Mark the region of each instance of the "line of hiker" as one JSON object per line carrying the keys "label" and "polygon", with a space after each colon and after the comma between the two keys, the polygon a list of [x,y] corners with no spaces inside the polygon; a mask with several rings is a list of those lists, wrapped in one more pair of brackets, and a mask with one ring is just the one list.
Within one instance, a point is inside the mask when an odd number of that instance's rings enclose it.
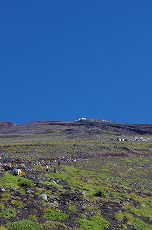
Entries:
{"label": "line of hiker", "polygon": [[[12,175],[17,176],[24,176],[26,173],[31,172],[31,174],[33,170],[32,168],[35,166],[43,166],[45,171],[47,172],[51,172],[56,173],[58,170],[61,164],[62,163],[77,162],[78,158],[66,157],[48,158],[38,157],[37,155],[37,160],[34,161],[28,160],[26,157],[25,164],[20,162],[22,161],[16,157],[18,156],[15,154],[11,154],[9,155],[4,153],[0,153],[0,172],[9,171],[10,171]],[[28,167],[30,165],[34,166],[32,167]],[[27,167],[26,166],[27,164]]]}

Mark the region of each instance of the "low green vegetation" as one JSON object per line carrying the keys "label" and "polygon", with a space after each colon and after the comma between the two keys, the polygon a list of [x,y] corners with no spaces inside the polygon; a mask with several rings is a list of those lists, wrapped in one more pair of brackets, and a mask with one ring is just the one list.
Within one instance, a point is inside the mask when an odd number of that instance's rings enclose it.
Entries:
{"label": "low green vegetation", "polygon": [[43,223],[44,230],[68,230],[67,226],[65,224],[55,221],[47,221]]}
{"label": "low green vegetation", "polygon": [[132,225],[134,221],[134,220],[133,216],[129,213],[125,212],[119,212],[115,214],[115,220],[120,221],[118,222],[122,222],[125,221],[128,225]]}
{"label": "low green vegetation", "polygon": [[38,221],[38,217],[35,215],[30,214],[28,217],[29,220],[36,222]]}
{"label": "low green vegetation", "polygon": [[106,198],[107,196],[107,190],[106,189],[101,187],[100,189],[100,187],[96,189],[93,194],[94,196]]}
{"label": "low green vegetation", "polygon": [[7,172],[6,172],[3,177],[0,178],[0,187],[8,188],[6,187],[10,188],[11,187],[17,188],[18,186],[18,181],[19,177],[18,176],[14,176]]}
{"label": "low green vegetation", "polygon": [[6,201],[11,199],[10,193],[5,191],[2,195],[1,198],[2,200]]}
{"label": "low green vegetation", "polygon": [[82,218],[78,218],[75,223],[79,225],[81,227],[83,228],[81,229],[90,230],[103,230],[107,228],[108,228],[109,224],[108,221],[105,220],[105,219],[98,215],[96,215],[89,219]]}
{"label": "low green vegetation", "polygon": [[9,223],[7,225],[8,230],[43,230],[43,226],[40,224],[32,221],[28,219],[26,220],[22,220]]}
{"label": "low green vegetation", "polygon": [[140,219],[139,218],[135,218],[134,220],[133,227],[134,225],[135,229],[140,230],[151,230],[152,229],[152,225],[150,225],[146,223]]}
{"label": "low green vegetation", "polygon": [[4,210],[5,205],[2,203],[0,203],[0,210]]}
{"label": "low green vegetation", "polygon": [[16,216],[16,213],[14,209],[8,208],[4,210],[5,211],[0,212],[0,218],[9,219]]}
{"label": "low green vegetation", "polygon": [[44,212],[44,217],[46,220],[57,221],[62,221],[67,219],[68,217],[69,216],[65,213],[59,210],[53,209],[48,208],[48,210],[47,208]]}
{"label": "low green vegetation", "polygon": [[135,207],[131,205],[127,205],[125,208],[135,215],[141,217],[145,217],[149,219],[151,222],[152,220],[152,204],[150,201],[149,205],[143,201],[142,203],[143,198],[140,203],[140,207],[136,208]]}
{"label": "low green vegetation", "polygon": [[33,185],[32,180],[24,178],[20,177],[22,178],[19,178],[18,182],[19,186],[26,187],[32,187]]}
{"label": "low green vegetation", "polygon": [[69,204],[68,206],[68,210],[73,213],[76,213],[78,211],[76,205],[74,204]]}
{"label": "low green vegetation", "polygon": [[23,208],[23,204],[22,201],[18,200],[11,200],[11,204],[16,207],[19,208]]}
{"label": "low green vegetation", "polygon": [[45,185],[56,188],[58,191],[63,192],[64,192],[63,186],[59,184],[51,182],[52,181],[42,181],[41,184],[44,185]]}
{"label": "low green vegetation", "polygon": [[135,226],[133,227],[137,230],[150,230],[152,229],[152,225],[150,225],[146,223],[140,219],[138,218],[134,218],[132,214],[125,212],[119,212],[115,214],[115,220],[119,221],[121,227],[122,225],[124,229],[126,227],[127,230],[127,225],[130,226],[128,225]]}

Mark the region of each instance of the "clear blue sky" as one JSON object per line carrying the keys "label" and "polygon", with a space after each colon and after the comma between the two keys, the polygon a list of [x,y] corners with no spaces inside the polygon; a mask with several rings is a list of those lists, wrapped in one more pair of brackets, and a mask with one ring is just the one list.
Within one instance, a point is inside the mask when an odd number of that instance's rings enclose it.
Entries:
{"label": "clear blue sky", "polygon": [[79,0],[75,1],[69,0],[60,0],[56,1],[46,0],[28,0],[24,1],[18,0],[0,0],[0,120],[7,120],[22,123],[38,120],[74,120],[80,117],[97,118],[111,120],[119,122],[138,123],[152,123],[152,20],[152,0],[130,0],[126,1],[110,0],[105,1]]}

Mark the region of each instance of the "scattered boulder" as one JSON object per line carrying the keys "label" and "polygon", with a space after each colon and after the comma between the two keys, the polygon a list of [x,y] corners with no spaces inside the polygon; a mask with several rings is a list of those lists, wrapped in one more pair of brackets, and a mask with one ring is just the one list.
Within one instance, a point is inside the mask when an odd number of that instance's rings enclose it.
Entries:
{"label": "scattered boulder", "polygon": [[41,199],[45,201],[48,201],[48,198],[46,194],[42,194],[38,197]]}
{"label": "scattered boulder", "polygon": [[3,164],[3,169],[6,171],[8,171],[12,169],[12,167],[10,163],[8,164],[4,163],[6,164]]}
{"label": "scattered boulder", "polygon": [[19,168],[25,169],[26,169],[26,168],[25,164],[21,163],[19,166],[21,167]]}
{"label": "scattered boulder", "polygon": [[32,190],[28,188],[27,187],[26,192],[27,194],[31,194],[32,192]]}
{"label": "scattered boulder", "polygon": [[1,188],[0,190],[1,192],[5,192],[6,191],[5,188]]}

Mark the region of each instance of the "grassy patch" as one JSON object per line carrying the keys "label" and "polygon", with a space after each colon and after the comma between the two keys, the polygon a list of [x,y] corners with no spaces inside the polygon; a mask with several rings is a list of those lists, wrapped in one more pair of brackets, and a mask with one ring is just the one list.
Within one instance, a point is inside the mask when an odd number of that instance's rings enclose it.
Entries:
{"label": "grassy patch", "polygon": [[137,194],[131,194],[131,198],[137,202],[138,202],[138,206],[140,207],[136,208],[131,205],[126,205],[126,207],[124,207],[132,213],[140,217],[146,217],[150,220],[152,220],[152,202],[151,198],[147,197],[143,197],[145,198],[135,195]]}
{"label": "grassy patch", "polygon": [[22,208],[23,206],[23,205],[22,201],[16,200],[12,200],[11,203],[12,205],[18,208]]}
{"label": "grassy patch", "polygon": [[94,196],[106,198],[107,196],[107,190],[104,188],[100,187],[96,189],[93,194]]}
{"label": "grassy patch", "polygon": [[59,184],[56,184],[52,182],[46,181],[42,181],[41,184],[51,186],[57,189],[58,191],[63,192],[64,192],[63,186]]}
{"label": "grassy patch", "polygon": [[30,215],[29,214],[28,219],[32,221],[37,222],[38,218],[36,215]]}
{"label": "grassy patch", "polygon": [[0,187],[5,187],[3,188],[10,187],[17,188],[18,186],[18,181],[19,177],[18,176],[14,176],[9,173],[5,173],[3,177],[1,178],[0,179]]}
{"label": "grassy patch", "polygon": [[33,185],[32,181],[29,179],[23,178],[19,178],[18,182],[19,186],[26,187],[32,187]]}
{"label": "grassy patch", "polygon": [[1,199],[7,201],[11,199],[10,193],[6,192],[4,192],[1,197]]}
{"label": "grassy patch", "polygon": [[48,177],[53,179],[55,179],[53,178],[62,180],[67,181],[70,186],[72,191],[78,190],[81,192],[85,191],[85,194],[89,196],[89,195],[93,195],[94,191],[94,188],[99,184],[101,184],[93,177],[97,174],[91,171],[87,170],[80,170],[71,166],[64,166],[63,169],[56,173],[50,173],[46,175]]}
{"label": "grassy patch", "polygon": [[76,205],[72,204],[69,204],[68,206],[68,210],[73,213],[76,213],[77,212],[77,208]]}
{"label": "grassy patch", "polygon": [[14,222],[8,223],[7,226],[8,230],[42,230],[43,228],[43,226],[38,223],[32,221],[28,219],[26,220],[22,220]]}
{"label": "grassy patch", "polygon": [[[117,213],[115,215],[115,219],[120,222],[122,223],[126,223],[128,225],[132,225],[136,228],[134,229],[141,230],[150,230],[152,229],[152,225],[150,225],[146,223],[138,218],[134,218],[130,213],[122,212]],[[124,226],[123,224],[122,226]]]}
{"label": "grassy patch", "polygon": [[144,206],[146,207],[141,207],[140,209],[132,208],[130,209],[132,213],[138,216],[145,217],[149,218],[149,220],[152,220],[152,209],[148,207]]}
{"label": "grassy patch", "polygon": [[45,230],[68,230],[67,226],[64,224],[59,222],[51,221],[46,221],[43,225]]}
{"label": "grassy patch", "polygon": [[132,225],[134,221],[134,220],[133,216],[129,213],[125,212],[119,212],[115,214],[115,220],[119,221],[120,222],[124,221],[125,222],[129,225]]}
{"label": "grassy patch", "polygon": [[16,216],[16,214],[15,210],[7,208],[8,209],[6,209],[0,213],[0,218],[9,219]]}
{"label": "grassy patch", "polygon": [[103,230],[107,228],[108,228],[109,224],[105,219],[98,215],[95,215],[97,216],[93,216],[91,219],[79,218],[77,219],[75,223],[79,225],[81,227],[86,230]]}
{"label": "grassy patch", "polygon": [[140,230],[151,230],[152,229],[152,225],[147,224],[141,220],[137,218],[135,218],[134,221],[133,226],[134,224],[135,229]]}
{"label": "grassy patch", "polygon": [[5,207],[3,203],[0,203],[0,210],[4,210],[4,206]]}
{"label": "grassy patch", "polygon": [[44,217],[46,220],[57,221],[62,221],[67,219],[68,217],[68,215],[59,210],[53,209],[49,209],[49,208],[45,210],[44,213]]}

